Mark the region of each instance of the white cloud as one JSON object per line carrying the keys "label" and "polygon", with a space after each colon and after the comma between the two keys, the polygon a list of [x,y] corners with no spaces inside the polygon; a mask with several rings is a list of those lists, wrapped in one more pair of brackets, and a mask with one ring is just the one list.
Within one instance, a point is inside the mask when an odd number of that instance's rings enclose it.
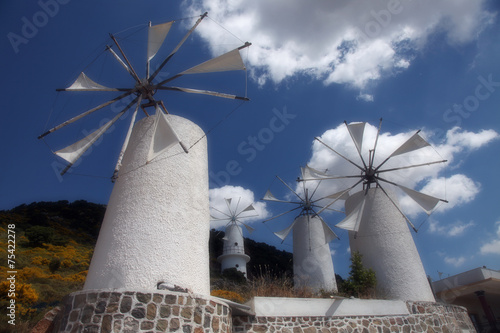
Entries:
{"label": "white cloud", "polygon": [[466,230],[474,226],[476,222],[472,221],[465,223],[460,221],[444,226],[441,223],[434,219],[430,219],[429,228],[429,232],[434,234],[443,235],[450,237],[456,237],[460,236],[464,234]]}
{"label": "white cloud", "polygon": [[466,258],[462,256],[458,257],[450,257],[446,256],[444,259],[445,263],[458,267],[464,264],[466,260]]}
{"label": "white cloud", "polygon": [[[448,200],[448,203],[440,203],[438,212],[443,212],[472,201],[480,191],[480,184],[462,174],[455,174],[448,177],[443,177],[439,174],[449,166],[449,162],[392,171],[379,174],[385,179],[435,197]],[[460,153],[478,149],[500,137],[494,130],[482,130],[476,133],[454,128],[448,132],[445,142],[436,148],[426,147],[405,154],[394,156],[383,164],[382,170],[443,160],[445,158],[450,162],[458,158]],[[309,166],[321,171],[328,170],[329,175],[344,176],[355,176],[360,174],[360,170],[319,142],[315,140],[312,146],[312,156],[308,163]],[[361,160],[348,131],[344,124],[340,125],[323,133],[319,139],[351,161],[362,166]],[[415,131],[391,134],[382,130],[378,139],[374,161],[374,167],[378,166],[400,146],[413,135]],[[323,181],[316,194],[317,198],[346,189],[355,184],[357,178],[344,179]],[[362,154],[366,163],[368,163],[369,150],[373,149],[378,127],[367,124],[364,131],[362,150]],[[393,188],[392,192],[399,196],[400,205],[404,212],[411,217],[423,211],[410,197],[403,195],[399,189]],[[311,181],[307,186],[316,187],[315,182]],[[460,234],[460,229],[454,229],[455,234]],[[350,193],[360,189],[361,184]],[[384,185],[390,191],[391,185]],[[422,132],[422,136],[426,136],[426,132]]]}
{"label": "white cloud", "polygon": [[[211,18],[242,39],[254,43],[248,54],[248,61],[252,77],[261,84],[270,81],[278,83],[297,74],[304,74],[328,84],[335,83],[347,84],[361,89],[386,75],[392,75],[410,66],[415,53],[423,49],[432,34],[443,33],[451,45],[467,43],[475,39],[482,29],[495,19],[495,14],[484,11],[483,6],[486,1],[450,0],[437,1],[429,0],[416,1],[406,0],[320,1],[277,0],[269,1],[263,0],[247,1],[201,0],[192,2],[187,8],[188,15],[198,15],[206,10]],[[233,46],[227,40],[227,34],[215,24],[210,25],[205,23],[197,31],[208,41],[213,52],[219,53]]]}
{"label": "white cloud", "polygon": [[481,254],[499,254],[500,256],[500,221],[495,223],[497,228],[496,233],[496,238],[489,242],[481,246],[480,251]]}
{"label": "white cloud", "polygon": [[[229,210],[239,216],[239,220],[247,224],[258,221],[270,216],[270,214],[267,210],[265,202],[256,202],[252,191],[239,186],[231,186],[227,185],[222,187],[209,190],[210,209],[211,215],[215,218],[225,220],[219,221],[211,221],[211,228],[217,228],[224,227],[230,221],[227,215],[231,215]],[[253,206],[255,210],[250,210],[246,212],[241,212],[246,209],[249,205]]]}

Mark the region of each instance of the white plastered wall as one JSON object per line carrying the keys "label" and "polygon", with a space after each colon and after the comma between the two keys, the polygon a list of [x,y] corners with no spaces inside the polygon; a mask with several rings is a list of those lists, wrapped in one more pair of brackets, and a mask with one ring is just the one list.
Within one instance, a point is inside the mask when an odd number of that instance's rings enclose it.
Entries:
{"label": "white plastered wall", "polygon": [[318,217],[303,215],[296,218],[295,224],[293,228],[293,258],[294,278],[295,286],[306,286],[315,291],[319,291],[321,289],[331,291],[336,291],[337,287],[332,259],[329,245],[325,239],[325,234],[322,222]]}
{"label": "white plastered wall", "polygon": [[[368,190],[366,197],[365,209],[356,238],[354,238],[354,232],[349,232],[351,253],[358,250],[363,256],[363,263],[365,267],[372,269],[376,272],[378,297],[392,299],[435,302],[420,258],[406,221],[402,215],[382,191],[378,188],[373,188]],[[362,200],[366,192],[360,191],[348,198],[345,204],[346,214],[350,213]]]}
{"label": "white plastered wall", "polygon": [[[111,195],[89,270],[84,289],[111,289],[122,288],[130,290],[155,290],[159,282],[165,282],[187,288],[196,293],[209,295],[209,255],[208,251],[209,229],[208,174],[207,147],[205,137],[185,153],[178,143],[146,164],[153,129],[154,115],[137,122],[135,126],[123,160],[123,164]],[[185,145],[189,147],[205,135],[196,124],[177,116],[167,115],[170,122]]]}

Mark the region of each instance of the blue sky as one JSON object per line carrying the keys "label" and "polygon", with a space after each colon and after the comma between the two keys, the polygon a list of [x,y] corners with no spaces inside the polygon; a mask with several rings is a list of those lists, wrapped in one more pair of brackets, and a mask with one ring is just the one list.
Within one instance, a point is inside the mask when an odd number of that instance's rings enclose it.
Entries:
{"label": "blue sky", "polygon": [[[229,7],[224,1],[208,0],[190,2],[170,1],[149,1],[138,6],[136,1],[105,2],[60,0],[7,2],[0,4],[2,96],[1,148],[0,209],[9,209],[25,202],[81,199],[106,204],[112,189],[110,179],[127,127],[127,121],[119,122],[70,173],[61,178],[57,173],[63,162],[50,153],[71,143],[111,114],[106,110],[46,139],[46,144],[36,138],[48,128],[107,99],[110,94],[93,97],[57,93],[54,89],[69,86],[83,70],[99,83],[113,85],[131,81],[110,58],[97,57],[110,41],[108,33],[120,35],[134,65],[142,71],[145,57],[145,26],[150,20],[154,24],[196,16],[208,10],[208,17],[188,40],[175,60],[162,74],[175,73],[249,41],[253,46],[241,52],[248,69],[246,73],[229,73],[186,79],[182,83],[188,86],[248,95],[251,101],[244,103],[205,96],[165,93],[162,97],[170,112],[191,119],[208,132],[209,164],[212,205],[217,206],[225,195],[256,202],[263,218],[247,221],[257,230],[248,237],[291,251],[291,238],[282,243],[272,232],[282,229],[293,220],[294,214],[262,224],[261,219],[286,211],[285,205],[258,202],[268,188],[279,198],[287,197],[287,189],[274,178],[278,175],[293,187],[301,166],[309,164],[343,173],[350,172],[312,143],[317,136],[349,151],[348,138],[341,122],[365,121],[376,127],[383,117],[380,156],[419,128],[435,149],[424,157],[449,159],[447,164],[406,175],[394,175],[403,184],[447,199],[451,203],[439,206],[430,217],[417,211],[403,196],[400,203],[420,230],[414,237],[426,271],[435,280],[441,271],[445,276],[484,265],[500,270],[500,222],[497,172],[499,163],[500,103],[500,40],[499,5],[494,1],[315,1],[233,1]],[[336,272],[346,277],[348,271],[348,240],[346,231],[334,228],[341,239],[330,243]],[[173,29],[157,57],[165,57],[194,20],[186,19]],[[343,218],[339,212],[322,216],[332,227]],[[345,186],[331,182],[331,188]]]}

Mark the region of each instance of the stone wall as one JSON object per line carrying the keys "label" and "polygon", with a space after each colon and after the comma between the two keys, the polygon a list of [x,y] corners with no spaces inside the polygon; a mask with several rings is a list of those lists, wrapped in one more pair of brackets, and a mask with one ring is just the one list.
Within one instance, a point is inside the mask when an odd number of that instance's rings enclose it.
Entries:
{"label": "stone wall", "polygon": [[232,332],[232,327],[230,319],[231,314],[228,306],[224,303],[209,297],[194,294],[159,290],[154,292],[116,291],[89,290],[70,294],[63,301],[62,310],[55,321],[53,332],[130,332],[190,332],[194,333],[211,332]]}
{"label": "stone wall", "polygon": [[406,302],[410,314],[405,316],[364,316],[324,317],[262,317],[242,316],[233,318],[233,332],[249,332],[303,333],[356,332],[376,333],[395,332],[476,332],[465,309],[460,307],[427,302]]}

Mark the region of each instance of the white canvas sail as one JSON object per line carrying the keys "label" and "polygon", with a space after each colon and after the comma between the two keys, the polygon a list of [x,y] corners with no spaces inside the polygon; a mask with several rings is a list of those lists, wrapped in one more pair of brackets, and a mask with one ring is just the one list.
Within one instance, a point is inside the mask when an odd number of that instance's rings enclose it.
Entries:
{"label": "white canvas sail", "polygon": [[365,127],[366,123],[364,122],[360,122],[362,123],[355,123],[347,124],[347,127],[353,141],[359,154],[361,154],[363,137]]}
{"label": "white canvas sail", "polygon": [[327,179],[332,177],[332,176],[311,167],[310,166],[306,166],[301,168],[301,172],[302,174],[303,180],[322,179],[322,178]]}
{"label": "white canvas sail", "polygon": [[64,90],[79,91],[117,91],[117,89],[105,87],[105,86],[99,84],[92,80],[87,76],[86,76],[84,72],[81,72],[80,74],[73,84],[69,87]]}
{"label": "white canvas sail", "polygon": [[329,243],[335,239],[339,238],[338,237],[335,233],[322,218],[318,215],[317,217],[319,217],[321,221],[322,224],[325,237],[325,242],[328,243]]}
{"label": "white canvas sail", "polygon": [[418,204],[422,207],[425,212],[429,215],[436,206],[440,200],[440,199],[411,189],[403,186],[402,185],[398,185],[399,189],[400,188]]}
{"label": "white canvas sail", "polygon": [[271,201],[284,202],[283,200],[280,200],[275,197],[270,191],[271,190],[267,190],[265,194],[262,199],[263,200]]}
{"label": "white canvas sail", "polygon": [[280,231],[276,232],[273,233],[283,241],[285,240],[285,239],[291,231],[296,223],[298,219],[295,219],[291,225],[284,229]]}
{"label": "white canvas sail", "polygon": [[148,36],[147,56],[148,62],[152,60],[163,43],[172,25],[173,21],[165,23],[156,25],[149,27]]}
{"label": "white canvas sail", "polygon": [[238,49],[235,49],[220,56],[207,61],[191,68],[179,74],[193,74],[204,73],[217,72],[237,70],[244,70],[245,68],[242,58]]}
{"label": "white canvas sail", "polygon": [[154,130],[150,146],[147,162],[149,162],[172,146],[180,142],[178,136],[174,130],[171,126],[166,116],[158,106],[156,106],[156,116],[154,126]]}
{"label": "white canvas sail", "polygon": [[404,143],[389,156],[391,157],[407,153],[430,145],[427,141],[422,138],[417,132]]}
{"label": "white canvas sail", "polygon": [[346,230],[357,232],[359,230],[359,226],[363,215],[365,203],[365,199],[363,198],[361,202],[346,218],[335,226]]}
{"label": "white canvas sail", "polygon": [[251,203],[250,205],[240,212],[240,213],[248,211],[255,211],[255,209],[253,205]]}
{"label": "white canvas sail", "polygon": [[98,129],[93,132],[89,135],[75,143],[63,149],[56,151],[55,154],[69,162],[70,164],[74,164],[83,154],[87,150],[88,150],[96,140],[106,132],[106,130],[125,112],[121,112],[114,117],[114,118]]}

